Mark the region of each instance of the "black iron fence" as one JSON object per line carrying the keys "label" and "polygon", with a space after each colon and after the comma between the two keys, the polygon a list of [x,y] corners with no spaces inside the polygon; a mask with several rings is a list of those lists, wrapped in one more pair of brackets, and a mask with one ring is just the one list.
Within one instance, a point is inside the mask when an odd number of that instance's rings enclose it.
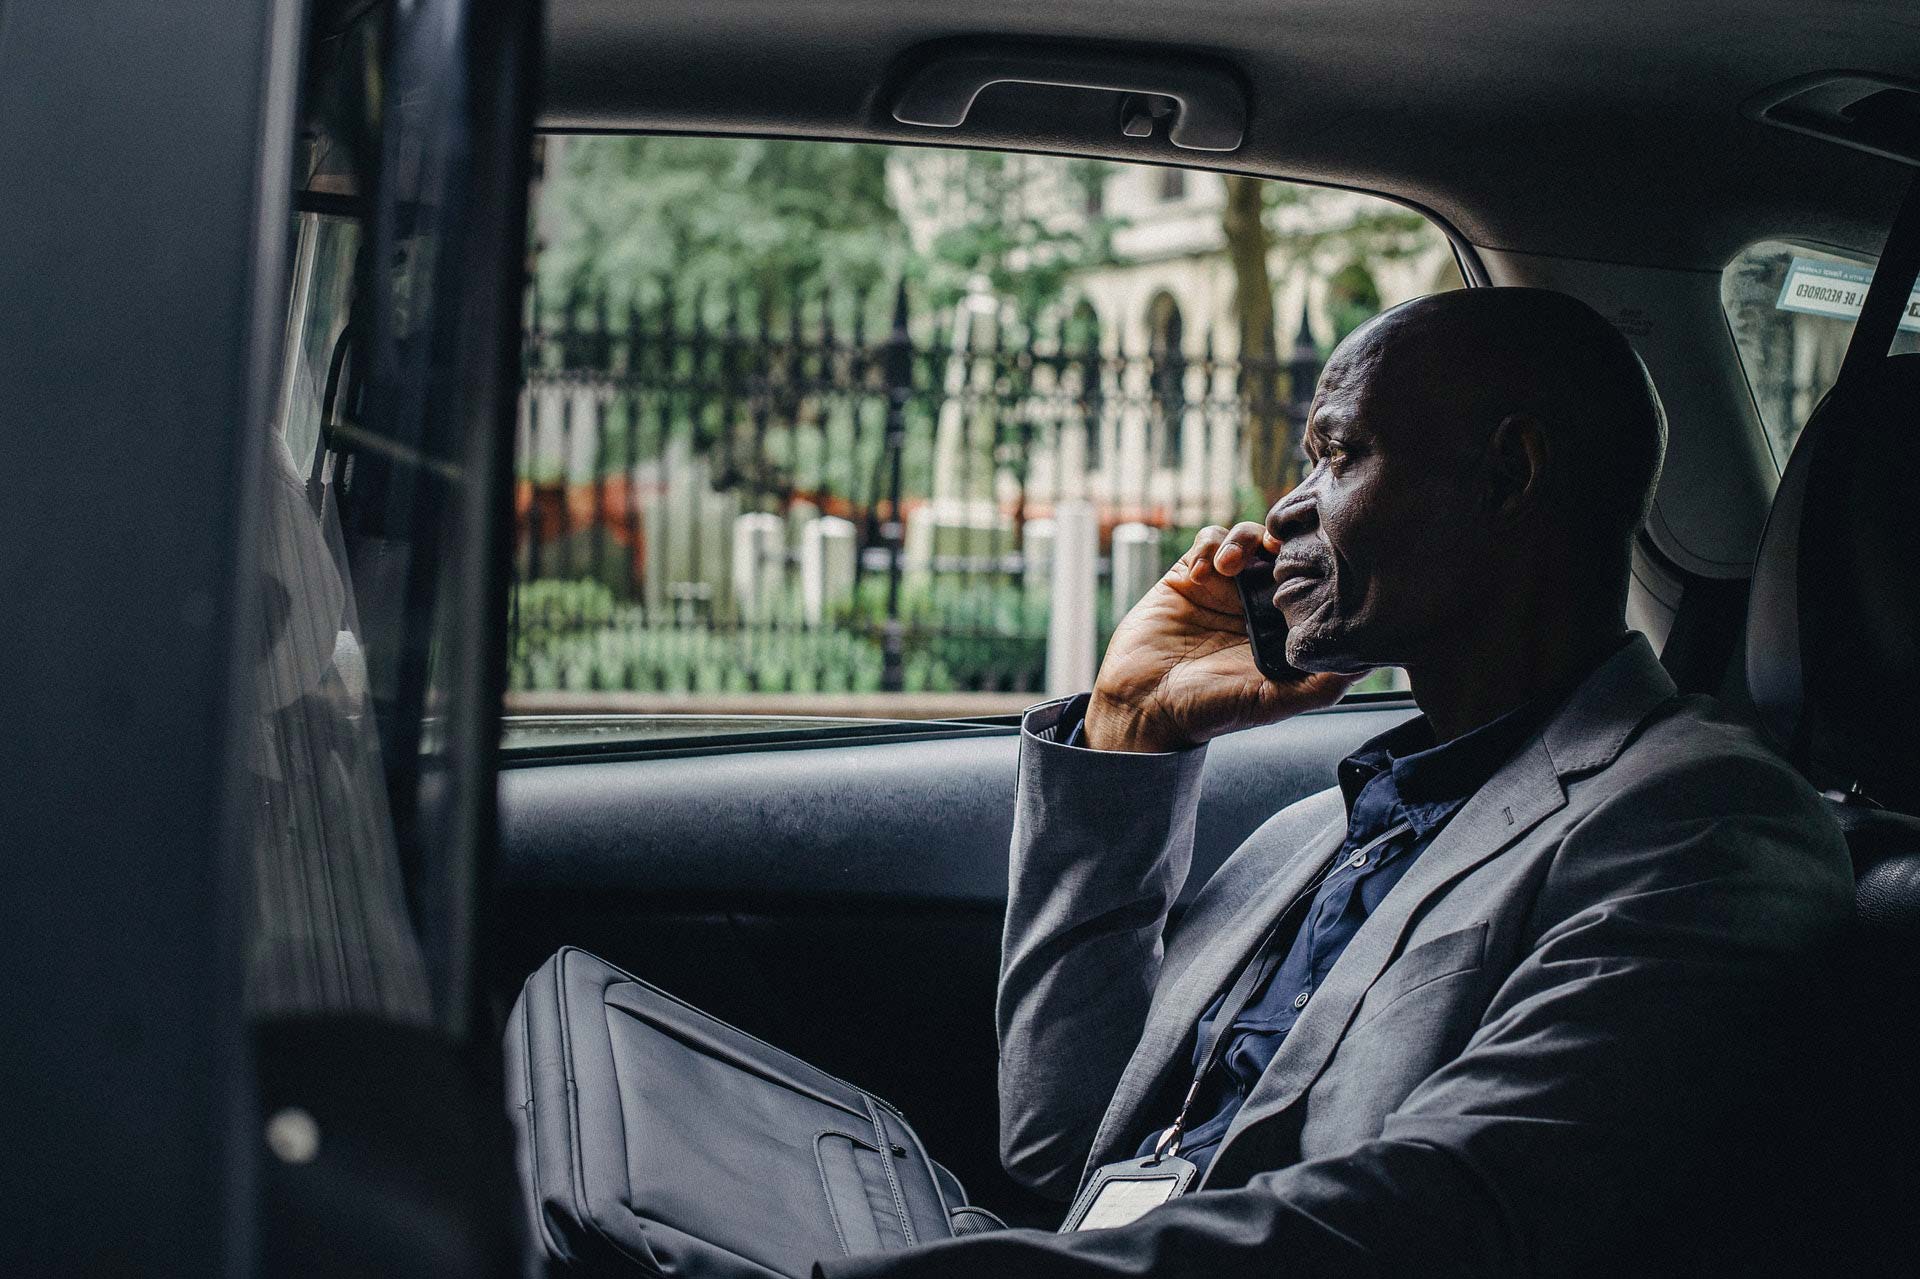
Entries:
{"label": "black iron fence", "polygon": [[1308,342],[1283,362],[1222,358],[1210,333],[1200,343],[1103,341],[1090,322],[1018,319],[983,295],[916,312],[903,285],[883,295],[794,295],[749,305],[739,296],[680,296],[663,283],[645,300],[619,310],[585,299],[530,311],[519,439],[512,684],[518,690],[618,690],[667,693],[1035,692],[1044,688],[1049,621],[1071,541],[1097,536],[1090,627],[1097,642],[1199,525],[1258,511],[1265,503],[1246,472],[1250,429],[1284,433],[1278,456],[1291,456],[1320,359]]}

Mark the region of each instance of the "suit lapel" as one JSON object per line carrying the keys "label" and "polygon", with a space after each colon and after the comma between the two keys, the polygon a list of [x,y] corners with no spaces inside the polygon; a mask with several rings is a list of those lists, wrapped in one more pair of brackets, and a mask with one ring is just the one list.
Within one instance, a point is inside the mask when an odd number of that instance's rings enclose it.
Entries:
{"label": "suit lapel", "polygon": [[[1142,1037],[1120,1080],[1091,1149],[1088,1170],[1116,1158],[1128,1157],[1148,1125],[1161,1119],[1140,1113],[1159,1090],[1168,1071],[1187,1064],[1180,1056],[1205,1009],[1238,972],[1276,916],[1309,882],[1338,848],[1345,835],[1344,803],[1336,790],[1325,793],[1335,817],[1325,821],[1326,808],[1318,805],[1293,827],[1261,832],[1213,877],[1201,902],[1184,922],[1163,966],[1163,981],[1151,1007]],[[1318,818],[1317,830],[1302,841],[1302,829]],[[1289,858],[1281,851],[1290,844],[1299,850]],[[1123,1141],[1127,1149],[1117,1152],[1108,1148]]]}
{"label": "suit lapel", "polygon": [[1280,1050],[1247,1099],[1223,1143],[1222,1150],[1244,1127],[1292,1104],[1325,1067],[1362,998],[1398,952],[1403,935],[1425,904],[1463,875],[1502,852],[1565,803],[1565,794],[1544,744],[1536,739],[1497,772],[1446,826],[1359,929],[1284,1040]]}

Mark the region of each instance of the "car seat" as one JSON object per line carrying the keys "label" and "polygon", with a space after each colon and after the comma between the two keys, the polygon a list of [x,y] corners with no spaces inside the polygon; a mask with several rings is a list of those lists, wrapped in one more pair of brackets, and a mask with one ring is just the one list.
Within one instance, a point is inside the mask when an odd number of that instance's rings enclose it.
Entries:
{"label": "car seat", "polygon": [[1802,431],[1779,486],[1756,560],[1749,602],[1746,660],[1748,685],[1759,719],[1785,753],[1826,795],[1848,841],[1856,877],[1855,929],[1839,973],[1823,983],[1829,998],[1783,1016],[1824,1016],[1828,1041],[1809,1065],[1799,1096],[1783,1098],[1783,1111],[1815,1105],[1818,1119],[1797,1129],[1828,1176],[1833,1200],[1822,1263],[1828,1273],[1915,1273],[1919,1263],[1913,1049],[1920,1036],[1920,674],[1920,354],[1886,355],[1920,261],[1920,180],[1888,241],[1869,300],[1840,377]]}

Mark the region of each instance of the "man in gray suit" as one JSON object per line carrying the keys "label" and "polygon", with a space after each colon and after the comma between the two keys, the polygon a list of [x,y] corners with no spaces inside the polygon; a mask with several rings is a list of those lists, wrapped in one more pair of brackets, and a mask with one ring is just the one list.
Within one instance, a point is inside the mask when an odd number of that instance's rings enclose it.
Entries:
{"label": "man in gray suit", "polygon": [[[1118,627],[1091,694],[1034,708],[1024,727],[1000,995],[1002,1159],[1019,1180],[1076,1203],[1068,1232],[1002,1231],[820,1267],[832,1279],[1135,1276],[1728,1273],[1735,1206],[1757,1193],[1786,1152],[1762,1159],[1793,1094],[1772,1087],[1812,1020],[1804,993],[1849,915],[1851,878],[1843,840],[1809,787],[1709,699],[1679,697],[1645,640],[1624,627],[1630,540],[1647,514],[1665,427],[1646,374],[1621,334],[1579,301],[1542,290],[1490,289],[1433,296],[1388,312],[1348,339],[1329,361],[1306,428],[1311,473],[1258,524],[1207,530]],[[1186,874],[1207,740],[1332,703],[1359,671],[1404,666],[1422,713],[1342,761],[1335,787],[1289,806],[1255,832],[1168,928]],[[1311,674],[1276,684],[1254,668],[1232,579],[1262,547],[1272,555],[1290,662]]]}

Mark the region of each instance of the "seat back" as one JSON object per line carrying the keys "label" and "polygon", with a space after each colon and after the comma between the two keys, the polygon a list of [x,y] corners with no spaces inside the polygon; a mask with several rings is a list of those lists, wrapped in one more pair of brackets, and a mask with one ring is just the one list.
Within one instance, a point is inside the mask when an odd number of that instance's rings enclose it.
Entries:
{"label": "seat back", "polygon": [[1911,1077],[1920,1036],[1920,817],[1920,680],[1920,353],[1868,362],[1833,390],[1810,417],[1782,479],[1756,561],[1749,606],[1747,681],[1761,721],[1789,757],[1827,794],[1853,854],[1857,915],[1851,943],[1821,1009],[1829,1040],[1809,1063],[1801,1103],[1818,1107],[1815,1119],[1795,1129],[1834,1190],[1828,1256],[1855,1273],[1913,1273],[1920,1268],[1920,1235],[1916,1235],[1916,1114]]}
{"label": "seat back", "polygon": [[1906,354],[1872,364],[1853,384],[1837,386],[1811,415],[1783,475],[1755,565],[1749,611],[1747,671],[1750,690],[1765,725],[1798,765],[1824,789],[1857,791],[1881,808],[1920,813],[1920,634],[1920,557],[1920,354]]}

